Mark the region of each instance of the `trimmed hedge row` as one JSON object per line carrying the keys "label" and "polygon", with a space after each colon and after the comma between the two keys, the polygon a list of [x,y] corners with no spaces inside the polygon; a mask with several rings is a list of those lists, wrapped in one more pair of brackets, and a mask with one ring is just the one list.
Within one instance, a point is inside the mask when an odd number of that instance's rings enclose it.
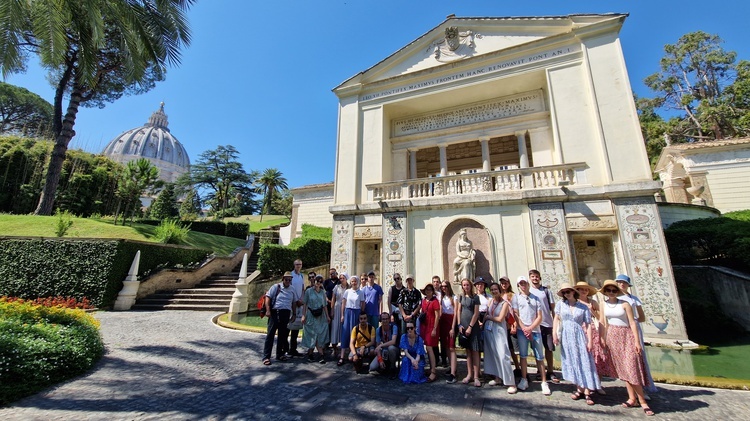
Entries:
{"label": "trimmed hedge row", "polygon": [[679,265],[714,264],[728,266],[740,270],[750,270],[750,221],[745,218],[746,211],[727,214],[721,217],[681,221],[674,223],[664,231],[672,264]]}
{"label": "trimmed hedge row", "polygon": [[331,241],[322,240],[322,239],[300,237],[293,240],[289,246],[285,246],[269,243],[261,244],[258,256],[258,270],[267,275],[276,275],[292,269],[294,260],[301,259],[307,267],[317,266],[323,264],[328,263],[330,259]]}
{"label": "trimmed hedge row", "polygon": [[0,295],[32,299],[40,297],[61,296],[89,299],[95,307],[107,307],[112,305],[122,285],[137,250],[141,250],[141,258],[139,266],[139,276],[164,267],[196,265],[207,257],[209,250],[153,243],[115,240],[50,239],[0,238]]}
{"label": "trimmed hedge row", "polygon": [[[188,223],[182,223],[190,227],[191,231],[201,232],[209,234],[231,237],[233,238],[246,239],[249,233],[249,224],[240,222],[205,221],[193,221]],[[162,222],[161,220],[145,219],[137,221],[140,223],[157,226]]]}

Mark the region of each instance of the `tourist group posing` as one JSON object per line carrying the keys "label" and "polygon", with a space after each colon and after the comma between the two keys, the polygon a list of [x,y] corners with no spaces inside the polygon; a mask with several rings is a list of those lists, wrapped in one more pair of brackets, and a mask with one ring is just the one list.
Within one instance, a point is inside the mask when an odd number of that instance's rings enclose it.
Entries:
{"label": "tourist group posing", "polygon": [[[483,376],[491,378],[486,385],[507,387],[507,393],[513,394],[530,388],[527,361],[530,351],[535,361],[542,394],[551,395],[549,383],[560,383],[553,371],[553,351],[559,345],[562,367],[562,378],[577,386],[570,398],[594,405],[594,393],[605,394],[601,384],[601,376],[619,378],[626,383],[628,398],[622,405],[627,408],[640,406],[647,415],[653,415],[646,391],[656,391],[648,370],[639,323],[645,320],[640,300],[629,293],[630,279],[625,274],[604,282],[599,291],[585,282],[563,283],[556,293],[542,285],[540,273],[532,268],[527,275],[517,277],[515,293],[508,277],[501,277],[497,283],[479,277],[471,281],[465,278],[461,281],[460,290],[454,293],[451,283],[436,276],[421,291],[415,287],[414,276],[395,274],[389,303],[383,303],[384,293],[374,273],[353,276],[331,269],[328,279],[314,273],[309,274],[310,286],[305,289],[299,269],[302,263],[296,260],[294,272],[286,272],[281,283],[273,285],[266,294],[265,305],[269,317],[263,364],[270,365],[274,336],[278,331],[276,359],[282,361],[299,354],[296,350],[297,336],[293,329],[303,329],[302,346],[307,348],[307,359],[312,362],[326,363],[325,350],[330,347],[339,367],[350,362],[358,373],[378,373],[410,383],[429,383],[437,380],[437,368],[441,365],[448,370],[446,383],[457,383],[456,345],[465,350],[467,374],[460,383],[481,387]],[[603,294],[604,299],[597,303],[596,292]]]}

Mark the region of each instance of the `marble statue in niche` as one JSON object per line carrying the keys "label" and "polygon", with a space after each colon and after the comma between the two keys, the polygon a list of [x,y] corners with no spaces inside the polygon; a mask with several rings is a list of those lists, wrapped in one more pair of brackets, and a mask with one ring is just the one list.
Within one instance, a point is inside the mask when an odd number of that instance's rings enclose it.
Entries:
{"label": "marble statue in niche", "polygon": [[476,252],[473,247],[472,243],[468,238],[466,229],[461,229],[459,232],[459,238],[456,244],[456,257],[454,260],[454,281],[459,284],[464,279],[474,280],[476,269]]}

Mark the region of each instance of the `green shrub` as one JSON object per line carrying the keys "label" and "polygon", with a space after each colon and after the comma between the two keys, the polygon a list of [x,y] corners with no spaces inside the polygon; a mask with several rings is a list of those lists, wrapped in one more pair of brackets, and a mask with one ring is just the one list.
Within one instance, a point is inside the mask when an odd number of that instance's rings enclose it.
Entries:
{"label": "green shrub", "polygon": [[741,270],[750,270],[750,211],[745,211],[729,213],[721,217],[681,221],[674,223],[664,231],[672,263],[678,265],[712,264],[729,266]]}
{"label": "green shrub", "polygon": [[115,300],[137,251],[142,251],[138,275],[143,276],[161,268],[179,266],[194,266],[203,261],[209,254],[209,250],[154,243],[118,240],[46,239],[0,238],[0,295],[4,295],[32,299],[40,297],[53,297],[57,296],[72,297],[79,299],[88,298],[95,307],[109,307]]}
{"label": "green shrub", "polygon": [[45,387],[87,372],[103,354],[104,347],[98,331],[99,322],[81,310],[66,309],[61,307],[48,307],[0,298],[0,406],[37,392]]}
{"label": "green shrub", "polygon": [[225,225],[225,236],[235,238],[246,239],[249,233],[249,224],[245,223],[237,222],[226,222]]}
{"label": "green shrub", "polygon": [[[193,221],[190,226],[190,231],[201,232],[216,235],[225,236],[235,238],[246,239],[249,232],[249,224],[245,223],[237,222],[207,221]],[[156,226],[160,225],[161,220],[149,219],[142,219],[137,222],[141,223]]]}
{"label": "green shrub", "polygon": [[314,238],[323,240],[328,241],[332,241],[332,228],[320,227],[308,224],[302,224],[302,238]]}
{"label": "green shrub", "polygon": [[62,212],[58,209],[55,214],[57,218],[55,229],[55,233],[57,237],[63,237],[67,232],[73,223],[72,216],[69,211],[66,210]]}
{"label": "green shrub", "polygon": [[330,262],[330,258],[331,242],[319,239],[299,237],[293,240],[288,247],[269,243],[261,244],[258,256],[258,270],[267,275],[275,275],[292,269],[294,260],[301,259],[307,268],[320,265]]}
{"label": "green shrub", "polygon": [[184,227],[176,220],[169,219],[161,222],[162,223],[155,228],[155,237],[160,243],[167,244],[180,244],[184,242],[190,230],[190,226]]}

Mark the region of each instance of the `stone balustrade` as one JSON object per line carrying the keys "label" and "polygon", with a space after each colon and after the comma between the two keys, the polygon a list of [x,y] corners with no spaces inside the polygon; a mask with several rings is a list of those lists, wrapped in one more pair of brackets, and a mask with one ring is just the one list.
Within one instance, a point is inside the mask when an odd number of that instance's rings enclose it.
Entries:
{"label": "stone balustrade", "polygon": [[573,186],[586,183],[585,176],[586,163],[574,163],[539,167],[509,169],[494,171],[405,180],[368,185],[368,200],[373,201],[379,201],[446,196],[451,196],[492,192],[509,192],[523,190],[554,188],[562,186]]}

